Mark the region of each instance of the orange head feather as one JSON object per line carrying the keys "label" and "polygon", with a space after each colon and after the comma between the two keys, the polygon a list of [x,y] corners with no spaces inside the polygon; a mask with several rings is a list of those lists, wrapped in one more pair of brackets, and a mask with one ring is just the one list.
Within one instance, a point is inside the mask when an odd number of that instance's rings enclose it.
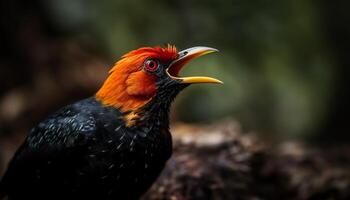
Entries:
{"label": "orange head feather", "polygon": [[157,92],[157,88],[156,84],[157,80],[157,76],[151,73],[146,72],[143,67],[146,60],[152,58],[167,63],[175,60],[178,56],[178,52],[174,46],[169,45],[165,48],[157,47],[152,48],[150,47],[143,47],[125,54],[115,65],[110,71],[109,77],[106,80],[96,95],[96,98],[100,100],[105,105],[117,107],[123,112],[134,111],[148,103]]}

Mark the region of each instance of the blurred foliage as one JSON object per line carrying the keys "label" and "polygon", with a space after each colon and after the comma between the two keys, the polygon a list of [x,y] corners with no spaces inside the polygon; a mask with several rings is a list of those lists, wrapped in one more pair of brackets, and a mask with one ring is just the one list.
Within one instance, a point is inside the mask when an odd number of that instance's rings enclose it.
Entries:
{"label": "blurred foliage", "polygon": [[292,0],[288,1],[258,0],[251,1],[237,0],[228,1],[224,0],[187,0],[166,1],[154,0],[138,1],[134,0],[124,1],[106,0],[102,1],[64,0],[39,1],[45,12],[52,29],[60,35],[68,35],[81,43],[93,45],[100,54],[106,55],[110,66],[124,53],[142,46],[153,46],[171,43],[182,49],[198,45],[214,47],[220,50],[219,54],[206,56],[195,61],[184,70],[183,74],[208,75],[224,80],[224,86],[202,85],[192,86],[180,95],[174,108],[175,120],[190,122],[210,122],[218,119],[232,116],[242,122],[244,129],[256,131],[272,137],[293,137],[308,136],[318,133],[330,111],[330,102],[336,82],[336,63],[323,22],[327,15],[321,10],[326,7],[326,3],[307,0]]}
{"label": "blurred foliage", "polygon": [[286,134],[301,134],[312,133],[312,129],[318,124],[324,115],[332,79],[331,62],[320,31],[315,5],[310,1],[299,0],[295,1],[245,1],[241,0],[229,1],[184,1],[113,1],[95,2],[90,5],[95,11],[95,16],[91,16],[91,22],[99,35],[109,47],[111,57],[140,46],[153,46],[159,44],[170,43],[175,44],[181,49],[197,45],[211,46],[219,49],[221,54],[199,59],[185,70],[185,74],[205,74],[220,78],[226,84],[222,87],[204,85],[198,86],[192,86],[180,100],[177,107],[180,120],[189,121],[212,121],[228,115],[239,117],[250,128],[267,132]]}

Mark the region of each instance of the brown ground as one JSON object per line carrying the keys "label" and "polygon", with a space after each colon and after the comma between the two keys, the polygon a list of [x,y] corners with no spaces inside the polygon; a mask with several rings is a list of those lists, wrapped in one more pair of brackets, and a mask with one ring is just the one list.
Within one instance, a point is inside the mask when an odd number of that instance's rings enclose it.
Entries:
{"label": "brown ground", "polygon": [[255,137],[249,134],[243,135],[239,133],[238,124],[229,120],[214,125],[200,126],[180,124],[173,127],[175,147],[174,153],[162,175],[142,200],[190,200],[194,199],[229,200],[253,200],[266,199],[287,200],[291,199],[312,200],[350,199],[350,148],[338,148],[334,150],[313,149],[294,142],[288,142],[277,146],[264,144]]}

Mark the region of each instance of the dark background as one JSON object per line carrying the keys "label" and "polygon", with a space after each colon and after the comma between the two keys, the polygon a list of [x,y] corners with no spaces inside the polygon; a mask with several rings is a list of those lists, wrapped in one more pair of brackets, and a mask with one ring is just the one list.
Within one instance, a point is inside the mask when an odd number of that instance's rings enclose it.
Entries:
{"label": "dark background", "polygon": [[158,0],[137,1],[47,0],[0,0],[0,151],[6,161],[31,128],[47,115],[62,106],[80,99],[93,95],[107,75],[108,70],[122,54],[142,46],[155,46],[169,43],[176,45],[180,49],[201,45],[219,49],[220,53],[203,57],[193,62],[182,74],[209,75],[224,81],[224,86],[210,85],[195,85],[180,94],[173,107],[172,120],[190,123],[207,123],[229,118],[237,120],[243,128],[244,132],[253,132],[270,141],[291,140],[299,140],[318,145],[348,145],[350,140],[348,121],[350,95],[350,14],[348,1],[332,1],[292,0],[288,1],[268,0],[256,0],[252,1],[238,0],[229,1],[189,0],[164,1]]}

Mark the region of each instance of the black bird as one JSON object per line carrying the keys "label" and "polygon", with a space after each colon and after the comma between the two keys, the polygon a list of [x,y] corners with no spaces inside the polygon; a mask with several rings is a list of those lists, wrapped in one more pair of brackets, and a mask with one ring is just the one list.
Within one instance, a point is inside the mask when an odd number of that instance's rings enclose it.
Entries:
{"label": "black bird", "polygon": [[7,170],[0,183],[0,198],[7,195],[10,200],[34,199],[39,200],[88,199],[123,199],[128,200],[137,199],[150,187],[164,167],[172,152],[172,142],[169,130],[169,122],[168,115],[171,102],[181,90],[192,83],[222,83],[218,79],[207,77],[178,77],[178,73],[187,62],[192,59],[217,50],[206,47],[195,47],[179,52],[171,45],[167,47],[145,47],[130,52],[123,56],[112,69],[109,76],[100,89],[94,96],[64,107],[43,121],[33,128],[10,162]]}

